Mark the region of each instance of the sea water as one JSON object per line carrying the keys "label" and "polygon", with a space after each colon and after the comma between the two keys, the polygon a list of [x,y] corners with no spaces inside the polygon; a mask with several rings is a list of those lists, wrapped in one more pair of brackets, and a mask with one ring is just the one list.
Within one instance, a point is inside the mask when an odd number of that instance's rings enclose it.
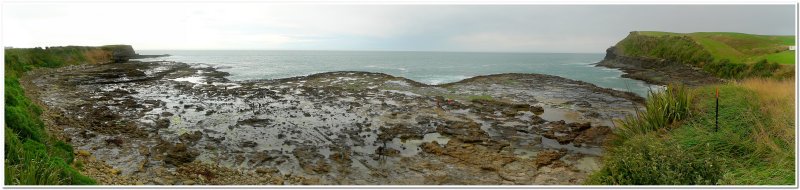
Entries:
{"label": "sea water", "polygon": [[649,90],[659,88],[640,81],[620,77],[624,73],[618,70],[593,65],[602,60],[604,55],[600,53],[494,53],[472,52],[424,52],[402,51],[297,51],[275,50],[140,50],[136,52],[143,55],[168,54],[172,56],[146,59],[142,61],[155,61],[160,60],[209,65],[231,74],[228,78],[235,81],[285,78],[334,71],[359,71],[378,72],[408,78],[425,84],[438,84],[454,82],[475,76],[504,73],[534,73],[552,75],[588,82],[602,87],[631,92],[645,96]]}

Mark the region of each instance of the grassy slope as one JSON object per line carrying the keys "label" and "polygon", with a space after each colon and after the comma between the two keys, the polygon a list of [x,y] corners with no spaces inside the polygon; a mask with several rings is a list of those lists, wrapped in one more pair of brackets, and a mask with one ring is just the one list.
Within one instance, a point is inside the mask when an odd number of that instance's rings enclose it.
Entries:
{"label": "grassy slope", "polygon": [[677,33],[644,31],[646,32],[634,32],[616,44],[617,53],[628,56],[658,58],[691,65],[702,69],[709,73],[721,78],[729,78],[738,79],[750,77],[760,77],[789,78],[794,76],[794,51],[788,51],[788,45],[794,45],[794,36],[769,36],[734,33],[706,32],[685,34]]}
{"label": "grassy slope", "polygon": [[770,62],[775,62],[781,64],[794,64],[795,62],[795,54],[796,54],[795,50],[791,50],[789,51],[784,51],[777,53],[770,54],[753,57],[752,59],[759,60],[765,59],[769,61]]}
{"label": "grassy slope", "polygon": [[[686,119],[635,134],[614,132],[619,135],[608,147],[603,168],[590,177],[589,184],[758,184],[785,185],[794,183],[794,105],[793,80],[748,79],[741,82],[701,87],[688,92],[695,96],[692,114]],[[720,89],[720,131],[714,131],[714,95],[716,87]],[[653,97],[648,102],[653,102]]]}
{"label": "grassy slope", "polygon": [[80,174],[73,166],[80,166],[80,163],[73,163],[73,150],[71,146],[49,135],[40,116],[43,110],[27,98],[18,78],[25,72],[36,67],[58,67],[68,65],[88,63],[108,62],[111,57],[110,51],[92,47],[54,47],[56,48],[5,49],[5,102],[4,106],[5,112],[5,177],[5,185],[69,185],[96,184],[94,180]]}
{"label": "grassy slope", "polygon": [[701,32],[684,34],[680,33],[658,32],[652,31],[637,32],[643,35],[660,37],[665,36],[688,36],[699,44],[706,50],[716,59],[727,59],[733,62],[742,63],[755,63],[765,58],[773,58],[767,60],[781,64],[795,64],[794,52],[787,49],[787,46],[795,46],[794,36],[776,36],[758,35],[727,32]]}

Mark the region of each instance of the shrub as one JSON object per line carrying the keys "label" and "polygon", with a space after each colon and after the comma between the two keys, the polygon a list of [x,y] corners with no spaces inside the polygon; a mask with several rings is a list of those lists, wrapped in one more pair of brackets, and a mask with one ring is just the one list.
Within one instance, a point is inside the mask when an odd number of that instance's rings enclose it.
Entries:
{"label": "shrub", "polygon": [[686,87],[681,85],[669,85],[666,90],[659,92],[655,92],[651,91],[645,104],[646,111],[636,113],[634,116],[628,116],[623,119],[617,121],[618,124],[614,131],[617,137],[621,140],[626,139],[635,135],[643,134],[661,129],[669,126],[675,122],[683,119],[687,117],[691,114],[691,105],[693,97],[688,91]]}
{"label": "shrub", "polygon": [[635,136],[625,142],[624,145],[608,150],[609,158],[604,159],[604,167],[590,176],[587,183],[592,184],[621,185],[708,185],[715,184],[722,176],[723,172],[719,159],[710,152],[702,150],[692,150],[681,147],[677,144],[667,141],[659,141],[657,136],[653,134]]}

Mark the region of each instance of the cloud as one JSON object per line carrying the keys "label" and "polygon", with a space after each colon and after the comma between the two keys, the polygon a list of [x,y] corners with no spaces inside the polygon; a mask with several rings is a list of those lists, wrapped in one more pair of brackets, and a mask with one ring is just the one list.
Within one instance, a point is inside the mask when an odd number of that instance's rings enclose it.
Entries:
{"label": "cloud", "polygon": [[600,53],[633,30],[657,30],[677,32],[718,31],[789,35],[794,33],[794,5],[788,5],[607,5],[375,5],[321,4],[232,3],[25,3],[18,2],[3,4],[3,45],[26,47],[36,46],[130,44],[139,49],[277,49],[396,50],[479,51],[596,52]]}
{"label": "cloud", "polygon": [[455,36],[449,39],[451,46],[461,48],[462,51],[488,51],[511,52],[524,52],[528,51],[545,52],[595,52],[605,49],[599,47],[610,46],[614,44],[603,38],[596,38],[584,36],[569,36],[547,35],[537,35],[514,33],[492,32],[487,33],[474,33]]}
{"label": "cloud", "polygon": [[549,44],[548,40],[537,36],[529,35],[511,34],[495,32],[493,33],[474,33],[455,36],[449,39],[455,47],[460,47],[465,48],[462,50],[473,50],[490,49],[500,51],[510,51],[522,49],[527,49],[547,44]]}

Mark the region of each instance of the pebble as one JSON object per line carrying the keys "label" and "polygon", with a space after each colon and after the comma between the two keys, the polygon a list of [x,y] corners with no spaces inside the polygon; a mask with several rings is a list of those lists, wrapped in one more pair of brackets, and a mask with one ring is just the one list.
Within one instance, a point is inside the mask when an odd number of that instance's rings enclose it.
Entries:
{"label": "pebble", "polygon": [[157,185],[165,185],[166,183],[163,179],[159,178],[157,178],[152,181],[152,182]]}
{"label": "pebble", "polygon": [[77,152],[79,156],[83,156],[86,157],[91,155],[91,153],[89,151],[85,150],[78,150],[78,152]]}
{"label": "pebble", "polygon": [[110,174],[114,175],[118,175],[122,172],[120,170],[116,169],[110,169],[109,172]]}

